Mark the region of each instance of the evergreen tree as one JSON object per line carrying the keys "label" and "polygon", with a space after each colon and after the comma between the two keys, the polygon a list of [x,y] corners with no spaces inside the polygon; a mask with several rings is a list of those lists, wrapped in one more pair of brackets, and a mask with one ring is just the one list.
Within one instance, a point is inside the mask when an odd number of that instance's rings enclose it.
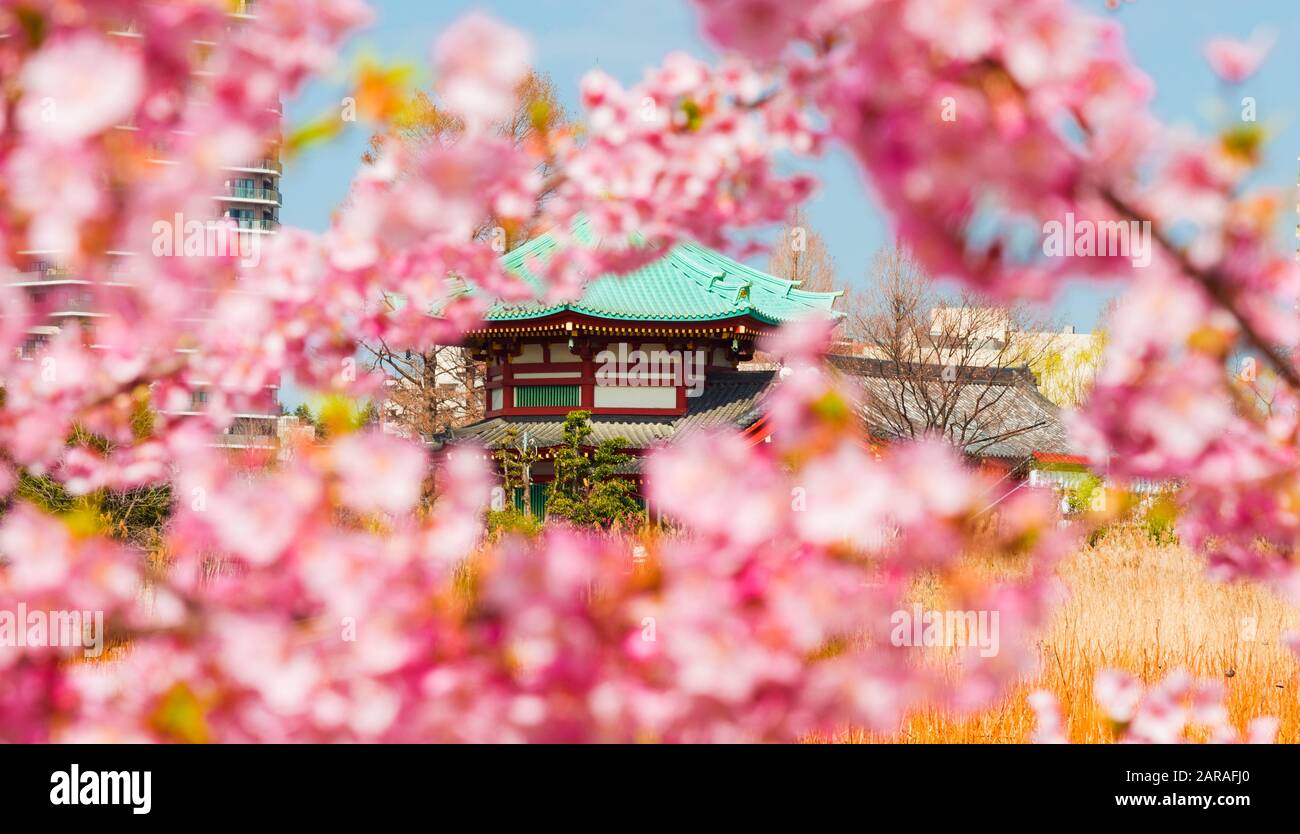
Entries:
{"label": "evergreen tree", "polygon": [[556,450],[554,459],[555,477],[548,490],[547,514],[564,518],[577,525],[607,527],[619,523],[633,523],[641,517],[642,511],[634,495],[631,481],[617,475],[619,469],[634,459],[623,451],[628,441],[620,437],[608,439],[591,448],[588,441],[593,433],[589,411],[575,410],[566,415],[562,435],[562,443]]}

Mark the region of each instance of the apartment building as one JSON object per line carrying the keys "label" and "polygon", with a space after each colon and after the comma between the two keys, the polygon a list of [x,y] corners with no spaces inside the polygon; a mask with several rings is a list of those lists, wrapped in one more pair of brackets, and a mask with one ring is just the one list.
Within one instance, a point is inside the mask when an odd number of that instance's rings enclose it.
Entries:
{"label": "apartment building", "polygon": [[[94,324],[106,314],[95,309],[93,287],[133,286],[132,260],[137,253],[111,250],[109,275],[95,279],[68,268],[57,251],[28,250],[19,252],[18,271],[1,280],[24,291],[38,309],[44,309],[43,321],[31,327],[18,351],[22,359],[34,360],[53,337],[69,327],[80,328],[90,348],[97,348]],[[282,173],[277,141],[260,157],[226,168],[225,180],[212,196],[210,221],[234,221],[237,251],[257,251],[250,248],[262,242],[245,239],[276,235],[282,202],[280,183]],[[236,413],[232,423],[215,442],[231,449],[277,447],[277,420],[279,416],[278,385],[272,385],[242,412]],[[199,380],[187,410],[167,412],[175,415],[199,414],[205,411],[212,391]],[[229,24],[234,28],[255,17],[255,0],[241,0],[233,5]],[[143,37],[129,21],[108,33],[113,37],[128,40]],[[166,148],[155,148],[148,159],[151,164],[168,165]],[[119,125],[117,130],[135,130],[131,125]],[[199,50],[208,45],[195,44]]]}

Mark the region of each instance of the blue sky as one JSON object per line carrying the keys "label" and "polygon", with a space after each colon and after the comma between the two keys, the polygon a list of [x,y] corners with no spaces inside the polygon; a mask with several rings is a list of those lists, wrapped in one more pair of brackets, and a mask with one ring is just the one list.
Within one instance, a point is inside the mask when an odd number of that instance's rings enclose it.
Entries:
{"label": "blue sky", "polygon": [[[673,50],[683,50],[708,59],[716,54],[698,33],[694,9],[684,0],[369,0],[379,15],[376,24],[354,40],[346,53],[349,61],[368,54],[386,61],[409,60],[427,68],[430,46],[440,29],[469,10],[483,9],[527,33],[533,42],[535,64],[554,79],[565,103],[575,113],[578,81],[586,70],[596,66],[628,84]],[[1156,112],[1165,122],[1207,128],[1220,88],[1201,55],[1204,42],[1218,33],[1246,38],[1259,26],[1274,29],[1279,39],[1264,69],[1232,94],[1234,102],[1246,94],[1256,98],[1259,120],[1270,128],[1269,158],[1258,180],[1293,195],[1300,149],[1300,97],[1294,93],[1300,72],[1300,5],[1296,0],[1134,0],[1107,12],[1104,0],[1076,0],[1123,25],[1131,53],[1157,85]],[[891,240],[887,219],[875,205],[857,169],[841,151],[809,166],[822,185],[808,206],[811,224],[827,241],[841,281],[850,286],[863,284],[872,254]],[[325,229],[332,209],[342,200],[368,136],[363,129],[312,151],[285,169],[283,222],[314,230]],[[1114,288],[1080,283],[1067,286],[1049,312],[1060,323],[1090,329]],[[314,83],[300,98],[287,104],[290,122],[297,123],[337,103],[344,93],[341,75]],[[1295,217],[1287,211],[1278,223],[1284,246],[1294,239]]]}

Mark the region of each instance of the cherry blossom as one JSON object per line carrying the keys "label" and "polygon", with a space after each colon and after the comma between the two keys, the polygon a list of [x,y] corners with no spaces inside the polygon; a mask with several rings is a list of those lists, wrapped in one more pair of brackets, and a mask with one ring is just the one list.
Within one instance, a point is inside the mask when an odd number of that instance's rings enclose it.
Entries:
{"label": "cherry blossom", "polygon": [[60,143],[72,144],[112,127],[130,117],[138,105],[145,86],[144,71],[139,58],[132,50],[103,36],[78,31],[67,38],[51,38],[24,66],[21,80],[23,97],[17,111],[18,124],[27,133]]}
{"label": "cherry blossom", "polygon": [[[931,272],[995,294],[1048,297],[1078,272],[1125,285],[1105,367],[1089,406],[1072,419],[1081,445],[1116,478],[1180,477],[1184,533],[1223,578],[1255,578],[1295,594],[1297,427],[1294,412],[1240,409],[1226,363],[1248,350],[1280,375],[1279,406],[1293,405],[1300,385],[1294,365],[1296,266],[1268,237],[1278,201],[1245,189],[1257,154],[1249,145],[1170,132],[1147,111],[1154,88],[1126,54],[1120,29],[1061,0],[823,0],[800,7],[757,0],[697,0],[706,33],[727,53],[716,65],[676,52],[628,87],[595,70],[580,84],[585,135],[557,132],[516,148],[483,128],[503,113],[530,57],[524,36],[482,15],[455,23],[434,44],[435,93],[472,128],[459,141],[416,150],[392,141],[353,178],[348,205],[321,235],[284,228],[245,272],[235,256],[153,252],[158,226],[204,216],[226,166],[257,155],[279,136],[282,102],[332,66],[345,38],[372,18],[359,0],[267,1],[234,33],[219,3],[28,3],[46,25],[35,40],[11,12],[0,15],[0,65],[18,85],[0,128],[0,234],[7,271],[19,251],[59,249],[105,315],[93,346],[68,328],[30,363],[12,350],[52,305],[1,293],[0,485],[11,490],[17,469],[58,478],[75,495],[169,483],[174,507],[156,552],[115,540],[84,514],[59,515],[13,499],[0,522],[0,603],[104,610],[127,643],[112,664],[69,664],[58,650],[0,652],[0,741],[788,741],[858,723],[886,733],[921,704],[967,711],[989,707],[1037,663],[1034,641],[1061,593],[1052,571],[1075,543],[1042,499],[1022,492],[1000,500],[994,482],[937,442],[883,446],[857,428],[853,392],[819,362],[834,323],[818,318],[789,324],[767,346],[783,360],[782,378],[764,403],[774,440],[760,445],[737,433],[687,437],[645,460],[650,496],[671,518],[676,532],[650,541],[640,566],[628,539],[551,526],[537,539],[485,537],[482,521],[493,481],[485,451],[465,446],[431,459],[416,443],[343,427],[327,442],[294,448],[282,459],[231,458],[206,442],[287,373],[322,395],[371,396],[381,381],[354,369],[360,344],[382,340],[397,350],[453,341],[481,316],[488,295],[517,300],[532,293],[475,234],[489,217],[549,225],[566,247],[528,263],[550,298],[572,297],[588,275],[631,270],[682,239],[735,250],[745,234],[785,217],[816,185],[784,162],[837,145],[849,152],[903,240]],[[1175,674],[1149,690],[1118,673],[1103,674],[1094,693],[1125,741],[1177,741],[1199,726],[1214,740],[1235,740],[1218,687]],[[920,576],[940,584],[955,607],[1000,614],[1002,642],[994,657],[963,649],[958,675],[939,674],[889,638],[891,620]],[[1142,268],[1123,258],[1053,257],[1016,246],[1017,231],[1071,215],[1086,221],[1151,223],[1153,260]],[[1025,575],[988,585],[971,581],[960,561],[995,502],[997,523],[979,545],[1026,557]],[[1216,42],[1209,57],[1227,81],[1249,78],[1268,48]],[[1065,738],[1048,696],[1033,695],[1043,741]],[[204,414],[182,407],[201,385],[214,391]],[[106,35],[132,20],[142,42]],[[1246,738],[1267,741],[1275,730],[1261,719]],[[1188,224],[1197,244],[1181,250],[1175,232]],[[124,279],[111,252],[135,252]]]}
{"label": "cherry blossom", "polygon": [[472,14],[455,23],[440,36],[435,47],[435,63],[439,72],[438,89],[444,102],[474,127],[483,127],[507,115],[514,105],[514,90],[528,72],[530,46],[526,39],[519,33],[482,14]]}
{"label": "cherry blossom", "polygon": [[1225,81],[1232,83],[1239,83],[1254,75],[1267,56],[1272,47],[1276,37],[1275,33],[1264,31],[1256,31],[1249,40],[1243,41],[1225,37],[1218,37],[1210,40],[1205,47],[1206,56],[1215,72]]}
{"label": "cherry blossom", "polygon": [[[1136,679],[1125,672],[1109,669],[1099,672],[1094,687],[1094,698],[1111,725],[1118,743],[1185,743],[1202,736],[1208,743],[1272,743],[1277,731],[1277,718],[1261,717],[1251,721],[1244,736],[1231,727],[1224,702],[1225,692],[1222,683],[1194,680],[1185,670],[1174,671],[1153,686],[1146,688]],[[1042,743],[1067,743],[1056,700],[1050,693],[1040,690],[1030,694],[1030,702],[1037,716],[1036,740]]]}

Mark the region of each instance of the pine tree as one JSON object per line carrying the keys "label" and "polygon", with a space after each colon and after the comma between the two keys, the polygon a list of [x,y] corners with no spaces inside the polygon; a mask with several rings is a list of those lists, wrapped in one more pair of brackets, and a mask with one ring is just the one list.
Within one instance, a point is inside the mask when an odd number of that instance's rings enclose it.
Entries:
{"label": "pine tree", "polygon": [[633,523],[643,514],[634,494],[631,481],[618,475],[620,469],[632,461],[634,457],[622,451],[628,444],[624,438],[618,437],[602,441],[593,449],[587,444],[592,434],[589,411],[577,410],[566,414],[562,432],[562,443],[556,450],[554,458],[555,476],[548,490],[547,511],[550,515],[564,518],[577,525],[607,527],[620,523]]}

